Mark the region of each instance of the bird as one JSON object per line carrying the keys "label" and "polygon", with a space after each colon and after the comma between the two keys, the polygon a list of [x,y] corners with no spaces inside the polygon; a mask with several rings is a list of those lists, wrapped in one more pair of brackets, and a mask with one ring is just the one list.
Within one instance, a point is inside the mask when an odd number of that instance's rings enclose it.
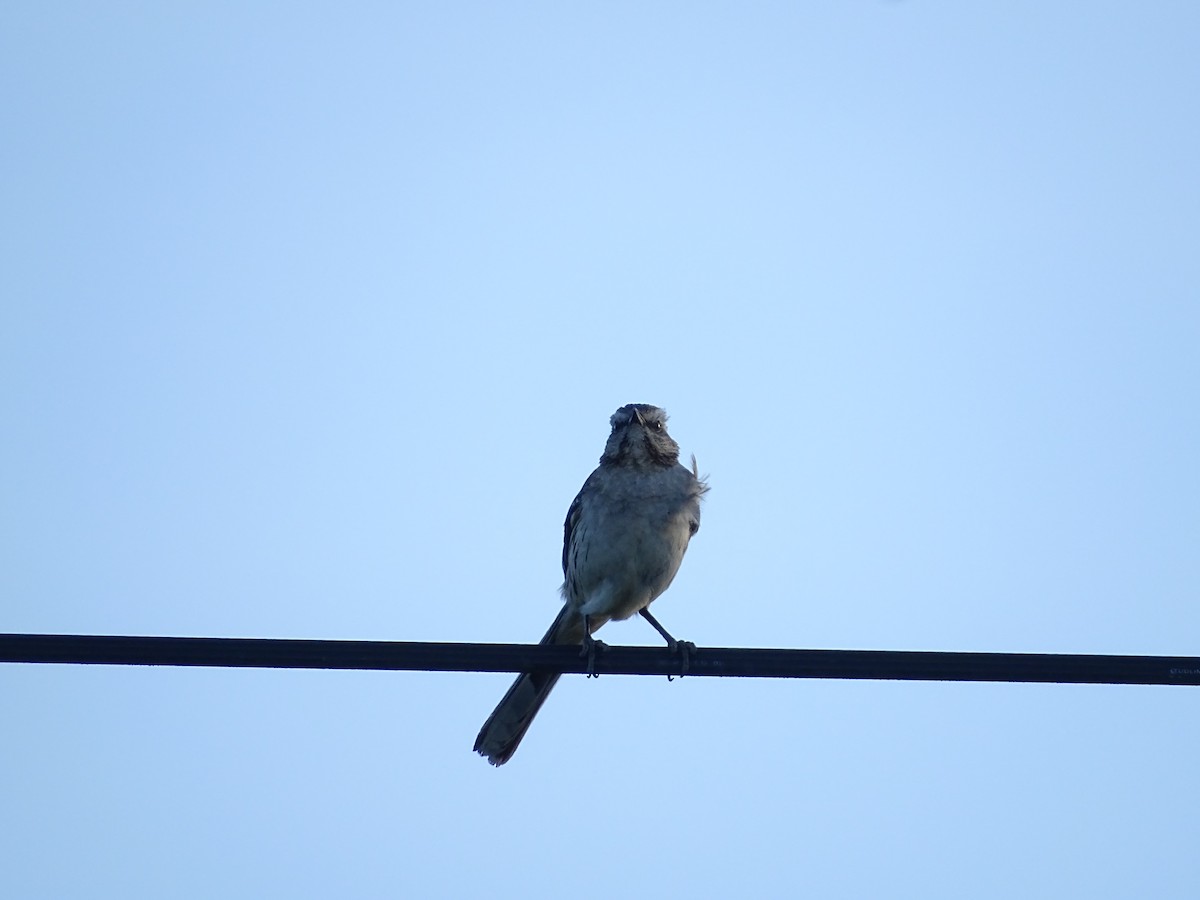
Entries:
{"label": "bird", "polygon": [[[562,607],[540,644],[551,645],[579,644],[588,659],[588,674],[594,674],[595,651],[600,644],[591,634],[610,620],[624,620],[640,613],[674,649],[681,651],[686,672],[689,643],[676,641],[647,609],[672,584],[691,539],[699,530],[701,500],[709,489],[706,478],[700,478],[694,455],[690,469],[679,462],[679,446],[667,432],[667,414],[663,409],[647,404],[626,404],[610,416],[611,430],[597,468],[591,473],[569,507],[564,524]],[[507,762],[512,756],[559,678],[559,673],[521,673],[479,731],[473,749],[497,767]]]}

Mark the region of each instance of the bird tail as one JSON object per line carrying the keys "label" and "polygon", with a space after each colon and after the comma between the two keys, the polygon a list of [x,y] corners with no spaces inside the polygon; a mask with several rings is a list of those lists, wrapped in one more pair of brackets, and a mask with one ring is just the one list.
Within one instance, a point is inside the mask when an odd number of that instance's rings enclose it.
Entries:
{"label": "bird tail", "polygon": [[[481,728],[473,749],[487,758],[490,763],[497,766],[502,765],[511,758],[539,710],[560,678],[560,673],[522,673],[517,678]],[[584,627],[582,617],[569,605],[565,604],[540,643],[545,644],[569,644],[582,642]]]}

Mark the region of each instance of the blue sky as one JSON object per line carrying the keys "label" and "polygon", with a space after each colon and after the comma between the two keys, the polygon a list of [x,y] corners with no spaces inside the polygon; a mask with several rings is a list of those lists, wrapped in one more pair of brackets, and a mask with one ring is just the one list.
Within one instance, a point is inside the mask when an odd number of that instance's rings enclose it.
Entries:
{"label": "blue sky", "polygon": [[[1200,16],[1192,4],[852,2],[810,4],[7,4],[1,15],[0,352],[1,631],[510,642],[536,641],[556,612],[563,513],[602,450],[610,413],[629,401],[665,406],[675,438],[711,478],[703,526],[673,587],[654,607],[664,626],[699,645],[1200,655],[1200,297]],[[12,897],[523,896],[1119,897],[1187,894],[1195,889],[1197,694],[1188,688],[564,678],[511,764],[496,771],[469,751],[477,729],[509,682],[503,675],[3,666],[0,839]],[[644,622],[606,627],[610,643],[655,643]]]}

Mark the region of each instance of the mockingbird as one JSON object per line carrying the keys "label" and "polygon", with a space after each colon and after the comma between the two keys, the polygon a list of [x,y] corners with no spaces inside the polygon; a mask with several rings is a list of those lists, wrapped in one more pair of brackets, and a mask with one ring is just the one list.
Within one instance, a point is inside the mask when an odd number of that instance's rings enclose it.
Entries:
{"label": "mockingbird", "polygon": [[[666,431],[666,411],[646,404],[629,404],[617,410],[610,419],[612,429],[598,467],[590,475],[568,510],[564,527],[562,609],[540,643],[545,644],[582,644],[592,670],[596,643],[591,634],[611,619],[624,620],[639,612],[667,640],[669,647],[682,649],[686,669],[686,645],[678,644],[648,611],[648,606],[669,587],[680,565],[691,537],[699,528],[701,498],[709,488],[698,476],[694,455],[691,469],[679,464],[679,447]],[[524,673],[519,676],[482,727],[473,748],[496,766],[508,762],[560,675]]]}

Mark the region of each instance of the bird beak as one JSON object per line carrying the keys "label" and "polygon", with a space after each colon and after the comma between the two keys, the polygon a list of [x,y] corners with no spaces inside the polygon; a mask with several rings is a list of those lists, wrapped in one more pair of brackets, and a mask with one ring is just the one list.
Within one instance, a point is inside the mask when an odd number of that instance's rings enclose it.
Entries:
{"label": "bird beak", "polygon": [[639,410],[635,409],[635,416],[639,424],[645,427],[645,421],[642,415]]}

